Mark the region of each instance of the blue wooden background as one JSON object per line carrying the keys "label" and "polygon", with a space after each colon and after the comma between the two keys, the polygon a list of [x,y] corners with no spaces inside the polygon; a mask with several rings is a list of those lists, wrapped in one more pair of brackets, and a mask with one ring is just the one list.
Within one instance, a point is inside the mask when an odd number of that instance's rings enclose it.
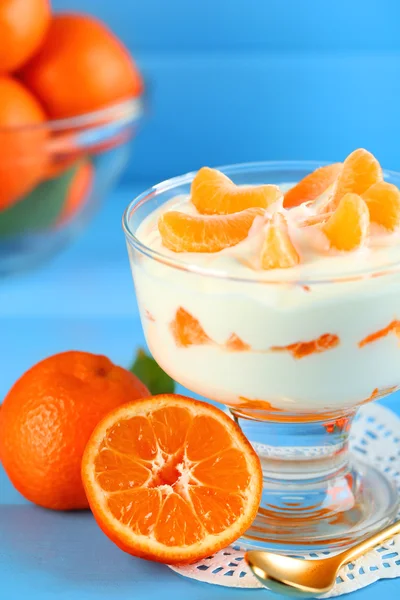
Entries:
{"label": "blue wooden background", "polygon": [[314,158],[333,161],[342,158],[355,147],[363,146],[373,151],[387,168],[400,169],[400,0],[52,0],[55,10],[83,10],[101,17],[130,48],[145,76],[148,89],[148,113],[125,177],[131,180],[155,181],[197,168],[203,164],[214,165],[248,160]]}

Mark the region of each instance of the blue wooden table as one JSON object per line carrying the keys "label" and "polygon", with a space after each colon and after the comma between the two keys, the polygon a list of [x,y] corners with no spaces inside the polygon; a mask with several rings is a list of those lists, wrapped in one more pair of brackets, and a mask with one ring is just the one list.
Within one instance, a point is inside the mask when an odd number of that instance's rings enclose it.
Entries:
{"label": "blue wooden table", "polygon": [[[37,361],[53,353],[70,349],[80,349],[105,354],[120,365],[128,365],[137,347],[144,344],[120,222],[123,208],[140,189],[132,185],[119,189],[112,195],[82,237],[61,255],[40,270],[0,282],[0,356],[1,360],[0,397],[4,395],[18,376]],[[118,549],[101,533],[88,510],[77,513],[59,513],[43,510],[28,503],[14,490],[0,467],[0,598],[10,600],[88,600],[151,599],[196,600],[243,600],[267,597],[265,591],[246,591],[221,588],[183,579],[164,566],[132,558]],[[379,593],[388,600],[397,598],[400,591],[400,581],[387,579],[353,595],[360,600],[374,600]],[[396,398],[385,403],[394,409]]]}

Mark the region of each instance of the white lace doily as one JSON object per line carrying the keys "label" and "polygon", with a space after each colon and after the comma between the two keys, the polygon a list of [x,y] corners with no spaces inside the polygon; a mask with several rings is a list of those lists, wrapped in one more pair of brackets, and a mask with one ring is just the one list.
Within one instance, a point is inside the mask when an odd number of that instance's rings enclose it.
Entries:
{"label": "white lace doily", "polygon": [[[400,418],[391,411],[375,402],[362,407],[352,427],[351,438],[352,450],[394,479],[400,491]],[[356,561],[345,566],[341,569],[335,585],[325,597],[332,597],[355,591],[384,578],[392,578],[400,576],[400,534],[383,545],[371,551]],[[204,582],[224,586],[254,589],[262,587],[246,565],[243,551],[230,547],[193,565],[179,566],[170,566],[171,569],[183,576]],[[314,552],[309,557],[316,558],[323,557],[325,554]]]}

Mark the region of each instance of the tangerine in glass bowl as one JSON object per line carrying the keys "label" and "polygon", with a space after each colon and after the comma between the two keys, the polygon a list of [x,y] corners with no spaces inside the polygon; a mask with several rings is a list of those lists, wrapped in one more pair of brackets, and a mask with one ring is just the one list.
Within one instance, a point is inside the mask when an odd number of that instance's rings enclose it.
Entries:
{"label": "tangerine in glass bowl", "polygon": [[0,275],[5,275],[29,268],[51,256],[76,236],[88,222],[103,199],[111,190],[124,167],[129,156],[131,138],[135,135],[143,110],[142,97],[135,97],[89,113],[69,118],[39,122],[32,125],[0,128],[0,242]]}

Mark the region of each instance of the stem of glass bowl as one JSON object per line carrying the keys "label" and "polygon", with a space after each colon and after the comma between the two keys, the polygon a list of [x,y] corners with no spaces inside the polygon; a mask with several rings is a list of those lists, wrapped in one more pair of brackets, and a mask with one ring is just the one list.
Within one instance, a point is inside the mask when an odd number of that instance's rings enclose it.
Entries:
{"label": "stem of glass bowl", "polygon": [[251,528],[240,541],[240,545],[247,549],[269,549],[280,552],[320,550],[345,548],[371,532],[389,524],[395,516],[398,505],[397,491],[389,480],[372,466],[363,463],[349,451],[349,435],[352,421],[356,413],[354,409],[327,415],[273,415],[259,410],[230,408],[232,415],[252,443],[260,458],[264,477],[263,494],[258,515]]}

